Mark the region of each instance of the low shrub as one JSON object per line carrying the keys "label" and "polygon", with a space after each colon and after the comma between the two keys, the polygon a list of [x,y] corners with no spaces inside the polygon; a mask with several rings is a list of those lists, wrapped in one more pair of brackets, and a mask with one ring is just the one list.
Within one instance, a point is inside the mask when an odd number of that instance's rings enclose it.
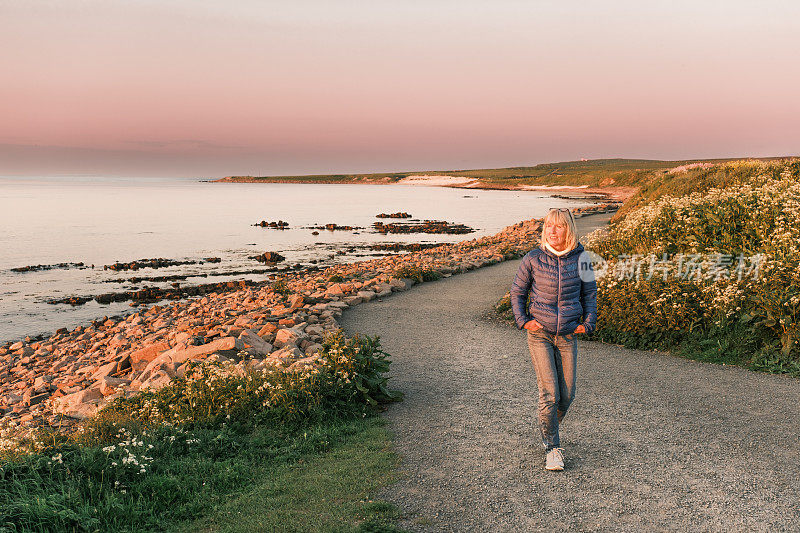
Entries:
{"label": "low shrub", "polygon": [[506,260],[509,260],[519,258],[525,255],[528,250],[520,246],[516,246],[508,243],[501,246],[498,250],[499,253],[503,255]]}
{"label": "low shrub", "polygon": [[291,291],[285,279],[280,277],[271,283],[271,287],[274,292],[283,296],[288,296]]}
{"label": "low shrub", "polygon": [[433,269],[424,269],[414,266],[404,266],[394,272],[394,277],[399,278],[406,278],[415,280],[419,283],[438,280],[442,277],[441,273]]}
{"label": "low shrub", "polygon": [[511,323],[515,323],[515,320],[511,303],[510,297],[510,293],[506,293],[495,305],[494,308],[495,314],[501,319],[507,322]]}

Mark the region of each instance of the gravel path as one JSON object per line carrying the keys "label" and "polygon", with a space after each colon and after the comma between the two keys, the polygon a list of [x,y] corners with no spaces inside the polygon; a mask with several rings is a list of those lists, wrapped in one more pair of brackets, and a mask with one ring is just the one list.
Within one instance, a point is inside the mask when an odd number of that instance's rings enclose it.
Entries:
{"label": "gravel path", "polygon": [[[661,353],[634,350],[579,340],[577,395],[560,430],[567,468],[562,472],[544,471],[544,453],[535,423],[537,397],[535,376],[522,332],[486,317],[492,305],[507,291],[519,262],[511,261],[420,286],[346,311],[340,321],[346,332],[379,335],[384,349],[392,355],[391,388],[405,391],[405,401],[391,406],[385,414],[395,435],[395,446],[401,457],[402,481],[385,489],[381,497],[397,504],[405,515],[401,526],[413,531],[665,531],[799,531],[800,522],[800,380],[685,360]],[[608,217],[587,217],[578,221],[581,233]]]}

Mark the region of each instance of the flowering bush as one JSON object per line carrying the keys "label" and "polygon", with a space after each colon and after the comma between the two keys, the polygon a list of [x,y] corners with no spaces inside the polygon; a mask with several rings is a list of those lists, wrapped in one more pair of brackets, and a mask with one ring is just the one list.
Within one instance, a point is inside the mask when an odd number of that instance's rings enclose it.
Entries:
{"label": "flowering bush", "polygon": [[[784,165],[777,177],[770,177],[771,173],[753,175],[749,182],[736,187],[716,188],[679,197],[665,196],[632,212],[612,226],[610,234],[599,231],[587,237],[587,246],[607,259],[622,254],[650,253],[657,254],[729,252],[735,254],[740,252],[751,253],[763,247],[788,247],[787,250],[796,250],[797,226],[792,225],[800,218],[800,161]],[[754,165],[753,170],[765,170],[764,165]]]}
{"label": "flowering bush", "polygon": [[668,346],[692,336],[744,334],[757,338],[756,349],[742,356],[742,362],[763,369],[765,357],[776,362],[769,367],[782,372],[800,372],[800,254],[800,161],[776,163],[736,164],[738,172],[750,168],[754,173],[747,182],[736,187],[716,188],[679,197],[666,196],[631,212],[609,228],[591,233],[586,239],[586,248],[598,253],[598,334],[601,339],[637,344],[664,341]]}
{"label": "flowering bush", "polygon": [[387,354],[380,349],[379,340],[368,337],[347,339],[339,332],[325,338],[317,361],[302,367],[286,369],[272,366],[257,370],[247,363],[217,362],[190,363],[184,376],[173,380],[161,390],[143,392],[130,398],[120,398],[100,413],[124,413],[134,420],[145,422],[165,422],[173,424],[205,425],[214,424],[223,419],[234,420],[258,416],[293,420],[314,415],[319,410],[340,412],[377,406],[380,402],[396,401],[401,395],[386,388],[388,370],[390,363]]}

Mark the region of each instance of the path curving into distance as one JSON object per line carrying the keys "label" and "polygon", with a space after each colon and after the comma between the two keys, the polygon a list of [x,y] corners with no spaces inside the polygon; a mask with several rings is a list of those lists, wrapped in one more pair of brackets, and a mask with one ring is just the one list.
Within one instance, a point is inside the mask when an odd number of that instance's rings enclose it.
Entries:
{"label": "path curving into distance", "polygon": [[[405,401],[390,406],[385,415],[393,432],[403,478],[378,496],[398,505],[404,515],[400,525],[412,531],[742,531],[800,531],[800,380],[681,359],[667,354],[635,350],[588,341],[579,341],[577,394],[560,432],[567,466],[564,472],[544,471],[544,452],[535,423],[537,398],[536,381],[523,333],[511,326],[486,318],[491,306],[508,290],[520,261],[511,261],[422,285],[345,311],[340,321],[347,334],[379,335],[383,347],[392,357],[390,388],[404,391]],[[609,219],[607,215],[577,219],[581,235]]]}

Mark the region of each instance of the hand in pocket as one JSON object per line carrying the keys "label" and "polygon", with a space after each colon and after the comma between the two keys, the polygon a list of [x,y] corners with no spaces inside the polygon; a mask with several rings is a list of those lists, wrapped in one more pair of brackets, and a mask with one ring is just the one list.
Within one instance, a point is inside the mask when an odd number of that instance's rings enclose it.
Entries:
{"label": "hand in pocket", "polygon": [[524,324],[523,328],[531,332],[536,331],[543,328],[543,327],[539,322],[534,319],[529,321]]}

